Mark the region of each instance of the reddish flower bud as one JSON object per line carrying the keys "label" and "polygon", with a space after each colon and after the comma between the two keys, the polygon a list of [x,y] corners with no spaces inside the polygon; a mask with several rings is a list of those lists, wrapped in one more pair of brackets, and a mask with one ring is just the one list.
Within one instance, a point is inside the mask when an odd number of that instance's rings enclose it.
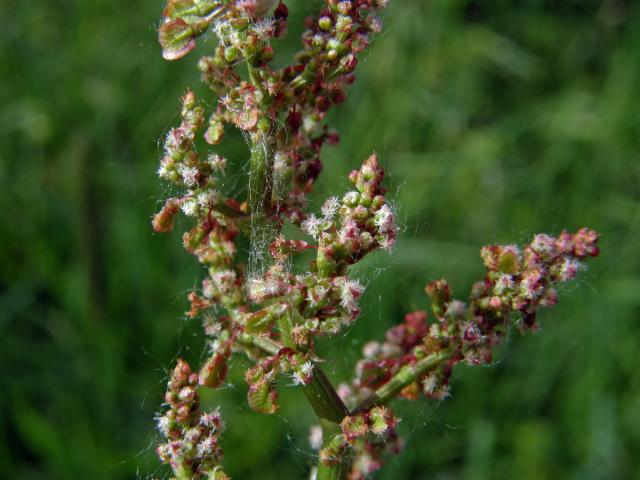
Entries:
{"label": "reddish flower bud", "polygon": [[226,378],[227,368],[227,356],[221,353],[216,353],[206,361],[201,368],[199,375],[199,384],[211,388],[216,388],[222,384]]}
{"label": "reddish flower bud", "polygon": [[169,232],[173,230],[175,216],[179,211],[180,202],[179,199],[173,198],[167,200],[159,213],[154,216],[152,223],[154,231],[160,233]]}

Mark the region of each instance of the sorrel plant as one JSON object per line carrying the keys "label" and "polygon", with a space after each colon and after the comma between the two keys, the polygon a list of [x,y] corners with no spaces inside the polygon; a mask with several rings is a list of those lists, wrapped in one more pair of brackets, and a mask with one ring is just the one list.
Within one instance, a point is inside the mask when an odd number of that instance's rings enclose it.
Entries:
{"label": "sorrel plant", "polygon": [[[167,133],[158,175],[175,186],[178,195],[168,199],[152,221],[156,232],[172,231],[176,215],[184,214],[193,226],[183,235],[184,246],[207,270],[200,288],[190,294],[189,318],[201,317],[210,355],[195,371],[183,360],[178,360],[168,383],[165,410],[156,420],[164,442],[156,450],[162,462],[169,464],[176,479],[229,479],[222,467],[221,435],[224,427],[219,410],[201,411],[198,389],[221,387],[233,354],[245,355],[253,365],[245,371],[248,404],[258,413],[273,414],[278,408],[277,380],[285,375],[301,388],[320,421],[312,430],[311,440],[319,455],[310,475],[318,479],[363,479],[380,468],[385,455],[399,452],[403,444],[396,432],[397,419],[389,403],[396,398],[417,399],[421,394],[440,401],[448,396],[450,375],[455,364],[490,365],[493,348],[503,340],[512,324],[522,331],[535,331],[537,308],[556,304],[556,284],[575,278],[585,258],[598,255],[596,232],[586,229],[553,237],[538,233],[528,246],[485,246],[480,250],[487,274],[474,285],[466,301],[455,299],[446,280],[432,281],[426,288],[434,318],[430,322],[425,311],[411,312],[382,339],[365,344],[352,382],[336,391],[321,368],[322,356],[315,348],[315,338],[335,336],[358,319],[363,286],[350,275],[350,267],[377,249],[392,251],[398,230],[393,209],[385,198],[384,173],[374,153],[348,176],[353,190],[326,200],[319,212],[310,212],[306,202],[322,169],[321,153],[325,144],[337,144],[339,135],[324,122],[329,109],[345,101],[347,87],[353,82],[359,56],[369,47],[371,36],[381,31],[380,14],[388,0],[326,0],[317,16],[306,18],[301,49],[289,67],[273,68],[273,40],[286,34],[288,10],[284,2],[257,0],[168,0],[158,35],[166,60],[180,59],[194,48],[197,37],[211,31],[218,40],[212,52],[197,62],[203,82],[211,89],[210,112],[191,90],[182,97],[181,124]],[[247,189],[236,199],[223,188],[227,162],[216,150],[228,128],[239,128],[249,145]],[[316,256],[305,272],[297,272],[293,257],[309,249]],[[237,242],[242,235],[249,238],[250,256],[238,255]],[[284,225],[296,226],[298,233],[293,239],[285,235]],[[213,147],[205,153],[195,147],[204,141]]]}

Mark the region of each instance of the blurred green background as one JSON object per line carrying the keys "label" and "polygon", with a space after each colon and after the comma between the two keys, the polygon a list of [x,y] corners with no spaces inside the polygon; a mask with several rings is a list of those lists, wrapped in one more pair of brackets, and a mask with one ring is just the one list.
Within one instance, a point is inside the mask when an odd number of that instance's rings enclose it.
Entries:
{"label": "blurred green background", "polygon": [[[490,368],[459,368],[454,374],[452,398],[440,404],[424,401],[397,404],[408,448],[376,477],[382,479],[640,479],[640,3],[628,0],[393,0],[385,18],[385,29],[363,61],[348,101],[331,115],[343,138],[339,147],[324,149],[325,169],[318,186],[318,200],[346,189],[345,175],[374,149],[380,154],[404,231],[394,254],[376,253],[357,272],[367,286],[363,316],[349,334],[321,345],[334,381],[346,379],[365,339],[378,338],[409,309],[425,308],[424,283],[447,276],[461,298],[483,271],[478,253],[481,244],[525,242],[536,232],[557,233],[589,226],[602,232],[602,254],[574,284],[565,288],[558,307],[543,313],[541,334],[525,337],[513,334]],[[204,354],[199,322],[185,320],[186,294],[202,275],[194,259],[182,250],[178,234],[154,236],[148,221],[166,193],[155,176],[161,135],[177,121],[178,99],[188,84],[201,93],[193,54],[177,64],[162,61],[155,38],[162,1],[92,0],[1,0],[0,5],[0,389],[0,479],[163,479],[167,472],[154,459],[154,414],[159,410],[167,372],[178,354],[196,363]],[[254,414],[244,404],[245,388],[239,359],[225,389],[205,398],[210,405],[221,404],[229,428],[225,438],[226,464],[235,479],[302,479],[313,457],[306,438],[313,416],[299,390],[283,384],[281,411],[271,418]],[[319,2],[292,0],[290,36],[281,49],[294,51],[301,20]],[[227,154],[242,159],[247,153],[238,135],[233,136]]]}

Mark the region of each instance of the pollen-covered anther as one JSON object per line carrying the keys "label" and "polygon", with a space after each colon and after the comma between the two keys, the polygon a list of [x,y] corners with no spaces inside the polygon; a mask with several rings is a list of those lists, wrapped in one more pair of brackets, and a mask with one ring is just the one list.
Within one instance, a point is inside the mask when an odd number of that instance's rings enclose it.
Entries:
{"label": "pollen-covered anther", "polygon": [[201,440],[197,445],[197,455],[200,457],[204,457],[210,455],[216,451],[217,447],[217,439],[214,435],[210,435]]}
{"label": "pollen-covered anther", "polygon": [[375,214],[374,219],[374,223],[378,228],[380,233],[384,234],[396,231],[395,217],[391,209],[388,204],[384,204]]}
{"label": "pollen-covered anther", "polygon": [[270,18],[264,18],[253,23],[251,27],[251,31],[255,34],[257,38],[263,41],[267,40],[275,34],[275,23],[274,19]]}
{"label": "pollen-covered anther", "polygon": [[450,395],[450,389],[449,385],[441,385],[433,391],[429,396],[434,399],[437,400],[441,401],[449,397]]}
{"label": "pollen-covered anther", "polygon": [[565,258],[562,262],[557,270],[558,272],[558,279],[561,281],[567,281],[573,279],[582,266],[582,265],[578,260],[571,258]]}
{"label": "pollen-covered anther", "polygon": [[199,420],[200,424],[205,427],[212,430],[221,431],[224,429],[224,424],[221,417],[220,410],[216,408],[216,410],[209,412],[202,413]]}
{"label": "pollen-covered anther", "polygon": [[343,204],[349,207],[354,207],[358,205],[360,197],[358,192],[356,191],[351,191],[344,195],[342,202]]}
{"label": "pollen-covered anther", "polygon": [[307,385],[311,382],[313,375],[313,365],[311,361],[308,361],[299,366],[295,367],[292,376],[295,385]]}
{"label": "pollen-covered anther", "polygon": [[340,293],[340,305],[350,313],[354,313],[359,312],[358,305],[358,301],[364,291],[364,287],[357,281],[353,280],[343,280],[339,283]]}
{"label": "pollen-covered anther", "polygon": [[531,248],[539,254],[547,258],[555,256],[557,254],[556,239],[546,234],[536,234],[531,244]]}
{"label": "pollen-covered anther", "polygon": [[455,320],[461,320],[464,316],[466,312],[466,307],[465,303],[459,300],[452,300],[447,304],[445,312],[445,316],[450,319]]}
{"label": "pollen-covered anther", "polygon": [[427,396],[429,396],[434,393],[434,392],[438,386],[438,380],[435,374],[429,374],[424,377],[421,382],[423,392]]}
{"label": "pollen-covered anther", "polygon": [[312,307],[319,307],[326,303],[327,299],[327,295],[329,291],[329,287],[319,284],[307,290],[307,295],[306,299]]}
{"label": "pollen-covered anther", "polygon": [[500,295],[513,288],[514,284],[513,276],[505,273],[500,274],[494,285],[494,290],[497,295]]}
{"label": "pollen-covered anther", "polygon": [[198,205],[197,201],[193,198],[187,198],[181,202],[180,207],[184,215],[189,217],[193,217],[197,215],[198,211]]}
{"label": "pollen-covered anther", "polygon": [[325,219],[330,219],[334,217],[338,210],[340,206],[339,202],[337,197],[331,197],[326,200],[321,209],[321,211]]}
{"label": "pollen-covered anther", "polygon": [[199,207],[204,208],[210,208],[214,206],[218,200],[219,196],[218,192],[212,189],[209,189],[205,191],[198,194],[196,198],[196,201]]}
{"label": "pollen-covered anther", "polygon": [[207,158],[207,161],[212,170],[219,173],[224,173],[227,163],[227,159],[215,153],[210,153]]}
{"label": "pollen-covered anther", "polygon": [[529,299],[533,299],[537,297],[542,291],[543,285],[542,286],[543,279],[542,272],[537,269],[525,271],[521,279],[520,286],[520,290],[523,296]]}
{"label": "pollen-covered anther", "polygon": [[357,223],[353,220],[349,220],[345,223],[344,223],[338,234],[338,239],[340,243],[354,250],[357,250],[356,245],[353,244],[358,238],[360,234],[360,229]]}
{"label": "pollen-covered anther", "polygon": [[311,214],[301,223],[301,227],[304,232],[312,237],[317,240],[322,230],[322,226],[323,224],[322,220],[318,219],[315,215]]}
{"label": "pollen-covered anther", "polygon": [[174,423],[167,415],[162,415],[157,417],[156,422],[157,427],[161,434],[168,438],[169,432],[171,428]]}

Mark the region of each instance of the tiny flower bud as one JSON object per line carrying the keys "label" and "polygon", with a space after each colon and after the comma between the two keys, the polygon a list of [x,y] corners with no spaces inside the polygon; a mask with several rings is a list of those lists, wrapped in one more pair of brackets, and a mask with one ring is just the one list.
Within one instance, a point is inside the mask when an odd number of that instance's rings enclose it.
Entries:
{"label": "tiny flower bud", "polygon": [[367,434],[369,430],[364,414],[359,414],[361,415],[348,416],[343,419],[341,423],[341,427],[344,434],[346,438],[347,442],[352,443],[354,440]]}
{"label": "tiny flower bud", "polygon": [[159,213],[155,215],[152,222],[154,231],[159,233],[170,232],[173,228],[175,215],[179,212],[180,204],[179,199],[173,198],[167,200]]}
{"label": "tiny flower bud", "polygon": [[328,31],[331,29],[333,23],[331,18],[327,16],[324,16],[319,19],[318,23],[319,27],[323,30]]}
{"label": "tiny flower bud", "polygon": [[431,299],[432,305],[431,305],[435,316],[439,318],[443,317],[447,307],[447,305],[450,300],[451,294],[451,290],[446,280],[437,280],[428,284],[425,290]]}
{"label": "tiny flower bud", "polygon": [[396,424],[396,420],[393,415],[390,409],[381,406],[372,408],[369,414],[369,420],[371,427],[371,432],[379,436],[385,435],[389,432],[394,430]]}
{"label": "tiny flower bud", "polygon": [[227,371],[227,364],[225,355],[218,353],[216,353],[205,362],[200,371],[199,378],[199,384],[211,388],[216,388],[224,382]]}

